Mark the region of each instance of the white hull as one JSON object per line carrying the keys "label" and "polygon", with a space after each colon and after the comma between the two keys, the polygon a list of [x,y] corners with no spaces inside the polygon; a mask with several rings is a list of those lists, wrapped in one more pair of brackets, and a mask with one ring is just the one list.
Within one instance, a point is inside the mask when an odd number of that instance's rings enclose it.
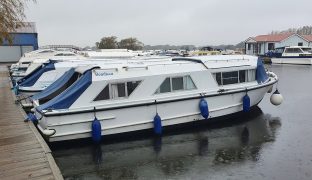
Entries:
{"label": "white hull", "polygon": [[[101,124],[102,130],[102,135],[108,135],[147,129],[153,129],[153,119],[156,113],[156,105],[150,104],[146,105],[132,106],[124,108],[106,109],[96,112],[96,115]],[[94,114],[92,111],[72,114],[66,114],[66,110],[61,116],[45,116],[38,122],[38,128],[42,131],[45,129],[53,129],[57,132],[48,138],[48,141],[58,141],[83,138],[91,137],[91,124],[94,118]],[[200,98],[197,93],[193,95],[198,97],[182,100],[157,104],[157,110],[162,120],[162,126],[167,126],[201,120],[203,119],[199,110],[199,104]],[[206,95],[205,99],[208,103],[209,111],[209,118],[214,118],[238,112],[243,110],[242,103],[242,98],[247,93],[243,90],[227,93],[219,95]],[[258,85],[258,87],[247,91],[251,101],[249,105],[253,106],[258,104],[276,81],[262,85]],[[37,117],[42,116],[37,113]],[[148,104],[152,102],[144,102]]]}
{"label": "white hull", "polygon": [[271,61],[272,63],[277,64],[292,64],[307,65],[312,65],[312,57],[308,57],[310,58],[272,58]]}

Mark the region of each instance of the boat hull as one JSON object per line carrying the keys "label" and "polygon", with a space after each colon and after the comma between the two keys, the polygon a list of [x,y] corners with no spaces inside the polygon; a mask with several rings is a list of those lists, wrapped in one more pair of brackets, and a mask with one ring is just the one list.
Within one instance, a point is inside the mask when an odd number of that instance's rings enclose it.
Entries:
{"label": "boat hull", "polygon": [[[108,135],[154,128],[153,127],[153,119],[157,112],[160,116],[162,121],[162,126],[167,126],[191,122],[200,121],[204,119],[200,114],[199,103],[201,98],[199,95],[185,99],[181,99],[164,102],[158,102],[156,110],[156,104],[146,104],[134,105],[126,107],[118,107],[102,109],[97,109],[96,116],[99,121],[100,121],[102,129],[102,135]],[[72,113],[64,111],[64,113],[51,115],[46,115],[36,112],[36,116],[41,117],[38,124],[38,128],[42,132],[47,129],[55,129],[55,134],[45,138],[49,141],[59,141],[91,137],[91,125],[94,118],[94,112],[90,111],[84,111]],[[206,121],[212,118],[223,116],[242,111],[243,109],[242,100],[246,93],[244,89],[233,92],[226,92],[208,95],[204,95],[205,100],[208,102],[209,113],[209,117]],[[262,100],[264,96],[272,87],[276,81],[248,90],[248,94],[250,98],[250,106],[255,106]]]}
{"label": "boat hull", "polygon": [[273,64],[291,64],[308,65],[312,65],[312,57],[294,58],[296,57],[289,58],[285,58],[281,57],[283,58],[272,58],[271,61]]}

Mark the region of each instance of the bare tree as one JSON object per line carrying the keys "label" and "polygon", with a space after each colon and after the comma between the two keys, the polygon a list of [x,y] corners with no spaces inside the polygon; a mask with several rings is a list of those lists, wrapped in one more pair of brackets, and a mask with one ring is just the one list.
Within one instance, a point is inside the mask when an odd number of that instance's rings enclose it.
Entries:
{"label": "bare tree", "polygon": [[16,28],[17,28],[24,25],[21,23],[25,18],[24,9],[26,5],[27,2],[30,1],[36,2],[36,0],[1,0],[0,3],[0,44],[2,44],[6,38],[10,43],[12,43],[12,39],[9,34],[9,32],[14,32]]}

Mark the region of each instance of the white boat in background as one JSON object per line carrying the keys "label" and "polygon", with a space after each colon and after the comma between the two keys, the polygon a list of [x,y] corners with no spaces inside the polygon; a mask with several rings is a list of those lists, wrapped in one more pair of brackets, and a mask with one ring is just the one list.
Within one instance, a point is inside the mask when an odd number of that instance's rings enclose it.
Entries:
{"label": "white boat in background", "polygon": [[285,47],[277,48],[270,54],[271,60],[272,63],[277,64],[293,64],[308,65],[312,65],[312,47],[296,46],[292,46],[288,47]]}
{"label": "white boat in background", "polygon": [[136,54],[138,53],[133,53],[132,51],[125,49],[102,49],[99,51],[85,51],[84,54],[86,57],[94,59],[126,59],[133,58],[138,55]]}
{"label": "white boat in background", "polygon": [[[44,55],[39,55],[40,53],[37,54],[33,56],[29,56],[23,57],[20,60],[17,64],[11,66],[11,74],[12,78],[17,79],[19,79],[26,76],[42,66],[43,62],[44,63],[50,62],[48,61],[52,59],[55,61],[59,61],[78,60],[86,60],[86,57],[83,56],[73,52],[67,51],[56,51],[52,50],[51,49],[51,53],[44,53]],[[50,50],[46,50],[44,51],[39,51],[42,52],[50,51]]]}
{"label": "white boat in background", "polygon": [[265,72],[262,61],[258,61],[257,57],[242,55],[221,55],[219,56],[207,56],[187,58],[175,58],[171,61],[151,62],[146,61],[136,62],[127,62],[127,64],[106,66],[85,71],[79,79],[63,92],[45,103],[39,104],[38,100],[34,99],[34,115],[30,115],[30,119],[38,121],[37,127],[44,134],[48,141],[58,141],[106,135],[154,128],[156,134],[160,134],[163,126],[192,122],[226,115],[244,110],[248,111],[250,107],[258,104],[278,80],[277,76],[271,72]]}

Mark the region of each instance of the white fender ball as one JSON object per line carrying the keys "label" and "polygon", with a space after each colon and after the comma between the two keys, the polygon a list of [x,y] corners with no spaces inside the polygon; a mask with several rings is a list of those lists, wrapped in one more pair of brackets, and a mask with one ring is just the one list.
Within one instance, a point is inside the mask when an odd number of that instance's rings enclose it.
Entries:
{"label": "white fender ball", "polygon": [[279,105],[283,102],[283,97],[279,92],[277,89],[271,96],[270,98],[270,102],[274,105],[278,106]]}

